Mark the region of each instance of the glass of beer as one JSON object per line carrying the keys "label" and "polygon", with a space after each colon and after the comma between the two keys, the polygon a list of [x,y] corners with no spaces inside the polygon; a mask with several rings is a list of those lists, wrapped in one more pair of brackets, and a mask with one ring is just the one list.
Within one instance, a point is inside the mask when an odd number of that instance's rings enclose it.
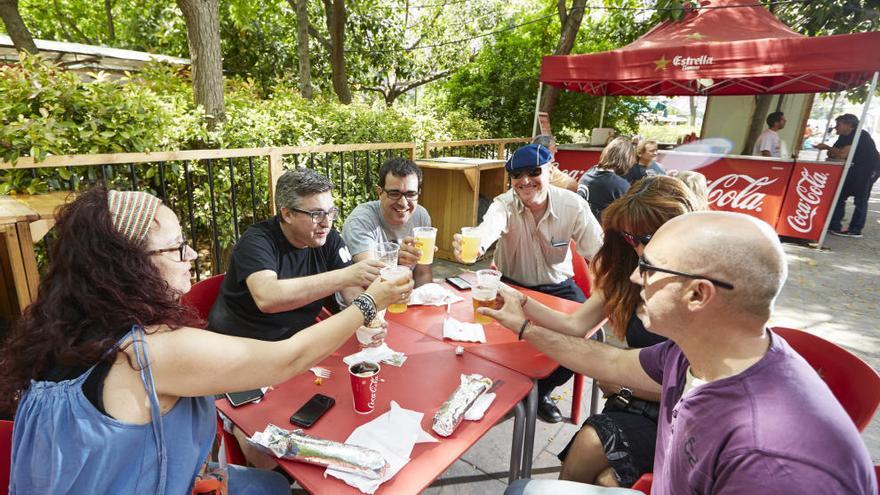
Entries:
{"label": "glass of beer", "polygon": [[397,243],[389,242],[378,242],[375,246],[375,259],[376,259],[382,262],[387,266],[397,266],[398,262],[399,246]]}
{"label": "glass of beer", "polygon": [[496,298],[500,284],[501,272],[489,269],[476,271],[477,279],[477,284],[472,290],[472,301],[474,312],[474,322],[482,324],[488,324],[493,322],[492,318],[478,313],[477,309],[481,307],[489,307],[493,309],[497,309]]}
{"label": "glass of beer", "polygon": [[463,263],[475,263],[479,255],[479,251],[481,242],[481,237],[479,229],[475,227],[463,227],[461,231],[461,237],[460,246],[461,252],[460,256]]}
{"label": "glass of beer", "polygon": [[[396,265],[394,266],[387,266],[380,270],[380,276],[383,281],[398,281],[401,279],[407,279],[411,277],[412,273],[409,267]],[[388,312],[393,313],[403,313],[407,310],[408,297],[407,300],[391,304],[387,308]]]}
{"label": "glass of beer", "polygon": [[434,250],[436,239],[437,229],[432,227],[414,227],[413,232],[417,248],[421,250],[421,256],[417,264],[433,264]]}

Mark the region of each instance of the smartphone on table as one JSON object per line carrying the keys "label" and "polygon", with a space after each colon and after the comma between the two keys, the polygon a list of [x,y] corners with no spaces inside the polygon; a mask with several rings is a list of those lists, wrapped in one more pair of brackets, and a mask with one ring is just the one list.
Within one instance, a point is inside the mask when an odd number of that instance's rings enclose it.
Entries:
{"label": "smartphone on table", "polygon": [[446,277],[446,282],[455,287],[459,290],[471,290],[471,285],[466,281],[462,278],[457,276]]}
{"label": "smartphone on table", "polygon": [[335,404],[335,400],[331,397],[321,394],[316,394],[290,417],[290,423],[307,428],[311,427],[315,422]]}
{"label": "smartphone on table", "polygon": [[226,393],[225,396],[233,407],[238,407],[244,404],[260,400],[264,395],[261,389],[254,389],[256,390],[242,391],[243,392]]}

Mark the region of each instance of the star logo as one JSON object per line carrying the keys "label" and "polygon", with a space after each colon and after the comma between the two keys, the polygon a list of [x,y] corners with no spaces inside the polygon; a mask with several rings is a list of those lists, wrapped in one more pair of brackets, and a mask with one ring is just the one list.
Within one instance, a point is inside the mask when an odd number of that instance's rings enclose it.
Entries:
{"label": "star logo", "polygon": [[655,71],[664,70],[666,70],[669,60],[665,58],[665,55],[662,55],[660,59],[652,61],[655,65]]}
{"label": "star logo", "polygon": [[686,36],[686,38],[696,41],[700,41],[705,38],[707,37],[698,32],[696,32]]}

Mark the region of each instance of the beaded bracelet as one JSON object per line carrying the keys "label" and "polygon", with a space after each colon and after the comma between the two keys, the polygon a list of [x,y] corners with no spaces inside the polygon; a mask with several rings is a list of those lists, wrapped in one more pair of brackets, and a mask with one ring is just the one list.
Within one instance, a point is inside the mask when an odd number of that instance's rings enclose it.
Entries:
{"label": "beaded bracelet", "polygon": [[518,336],[518,340],[522,340],[524,331],[529,324],[531,322],[527,319],[525,319],[519,331]]}
{"label": "beaded bracelet", "polygon": [[362,293],[352,301],[352,305],[358,308],[363,313],[363,325],[368,326],[377,315],[377,311],[375,303],[372,297],[365,293]]}

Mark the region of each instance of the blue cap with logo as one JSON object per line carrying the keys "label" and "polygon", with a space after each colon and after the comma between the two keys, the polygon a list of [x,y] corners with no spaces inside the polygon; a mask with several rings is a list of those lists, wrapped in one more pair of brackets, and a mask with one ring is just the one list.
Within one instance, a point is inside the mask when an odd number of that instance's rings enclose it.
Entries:
{"label": "blue cap with logo", "polygon": [[547,147],[537,144],[530,144],[517,149],[506,163],[505,168],[508,172],[514,172],[520,170],[526,170],[538,167],[552,161],[552,155]]}

